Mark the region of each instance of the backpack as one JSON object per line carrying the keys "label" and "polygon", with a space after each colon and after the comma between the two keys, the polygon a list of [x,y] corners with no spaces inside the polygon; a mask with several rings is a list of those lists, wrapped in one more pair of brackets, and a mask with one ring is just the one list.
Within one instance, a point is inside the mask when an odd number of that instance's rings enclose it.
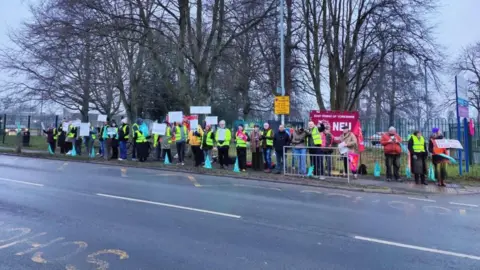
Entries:
{"label": "backpack", "polygon": [[367,168],[365,164],[361,164],[359,167],[358,172],[358,174],[363,175],[367,175]]}

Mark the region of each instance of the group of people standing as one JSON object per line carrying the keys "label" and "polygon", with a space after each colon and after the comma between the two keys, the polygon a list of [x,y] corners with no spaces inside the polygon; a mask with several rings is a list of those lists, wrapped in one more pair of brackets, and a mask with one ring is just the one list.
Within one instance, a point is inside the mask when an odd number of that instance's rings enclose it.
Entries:
{"label": "group of people standing", "polygon": [[[450,161],[448,157],[448,149],[438,147],[436,140],[444,139],[443,133],[437,128],[432,128],[432,134],[427,142],[423,136],[421,131],[415,131],[409,135],[407,146],[410,163],[411,172],[414,176],[415,183],[418,184],[428,185],[427,180],[428,160],[429,156],[434,167],[434,177],[440,187],[446,187],[445,181],[447,176],[446,166]],[[395,180],[402,181],[399,171],[400,167],[400,162],[402,151],[402,139],[397,133],[395,127],[390,127],[388,132],[384,134],[381,139],[381,143],[384,147],[385,157],[386,173],[387,181]]]}

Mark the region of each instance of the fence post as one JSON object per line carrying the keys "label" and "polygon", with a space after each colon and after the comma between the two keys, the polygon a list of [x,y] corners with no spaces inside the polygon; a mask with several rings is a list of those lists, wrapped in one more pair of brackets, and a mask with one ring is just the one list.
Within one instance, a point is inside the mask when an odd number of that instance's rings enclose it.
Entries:
{"label": "fence post", "polygon": [[3,136],[2,143],[5,144],[5,140],[6,132],[5,133],[6,127],[6,114],[4,114],[3,117]]}
{"label": "fence post", "polygon": [[28,119],[27,122],[27,127],[29,131],[30,129],[31,116],[29,115],[27,119]]}
{"label": "fence post", "polygon": [[58,128],[58,115],[55,115],[55,128]]}

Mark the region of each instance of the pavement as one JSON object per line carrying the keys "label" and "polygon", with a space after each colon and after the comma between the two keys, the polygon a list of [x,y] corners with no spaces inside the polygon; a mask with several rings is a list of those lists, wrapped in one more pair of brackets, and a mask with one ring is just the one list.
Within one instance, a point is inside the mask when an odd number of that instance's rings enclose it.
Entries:
{"label": "pavement", "polygon": [[[351,179],[349,184],[345,178],[338,178],[332,177],[328,178],[324,181],[313,180],[292,176],[276,175],[250,171],[246,175],[245,173],[237,174],[231,171],[211,170],[199,170],[191,166],[177,166],[173,165],[165,166],[160,162],[149,162],[141,164],[129,161],[124,161],[120,163],[114,160],[105,162],[103,159],[90,159],[84,158],[82,162],[102,163],[106,165],[111,165],[131,167],[139,166],[157,169],[180,171],[194,173],[220,175],[228,175],[236,178],[253,179],[267,181],[306,185],[321,187],[370,192],[384,193],[428,195],[436,194],[453,195],[480,194],[480,186],[467,186],[454,183],[447,183],[447,187],[439,187],[432,181],[428,186],[420,185],[416,185],[412,180],[401,182],[390,182],[382,181],[383,178],[375,178],[371,176],[364,176],[360,175],[356,180]],[[41,158],[57,159],[64,160],[74,160],[75,158],[60,155],[50,156],[47,152],[42,150],[22,149],[23,155]],[[14,149],[7,147],[0,147],[0,151],[9,151]]]}
{"label": "pavement", "polygon": [[478,269],[480,264],[480,198],[475,195],[443,196],[439,195],[423,196],[367,193],[221,177],[175,172],[0,155],[0,269],[275,269]]}

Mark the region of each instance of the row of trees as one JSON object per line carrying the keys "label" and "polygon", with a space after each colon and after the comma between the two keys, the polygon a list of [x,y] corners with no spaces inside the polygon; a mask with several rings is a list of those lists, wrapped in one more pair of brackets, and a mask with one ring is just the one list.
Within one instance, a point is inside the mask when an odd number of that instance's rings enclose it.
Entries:
{"label": "row of trees", "polygon": [[79,112],[86,118],[91,109],[110,115],[124,111],[132,120],[138,116],[157,118],[172,110],[187,110],[190,105],[211,105],[215,113],[230,120],[251,117],[271,117],[274,97],[280,84],[280,58],[279,27],[285,28],[285,90],[292,100],[292,116],[300,117],[310,108],[341,110],[361,110],[366,117],[381,118],[388,114],[392,123],[395,116],[408,116],[423,103],[432,101],[428,97],[419,93],[426,78],[430,78],[432,91],[437,91],[438,75],[443,64],[441,54],[431,34],[432,28],[426,19],[436,8],[433,0],[285,0],[285,25],[279,25],[279,0],[254,1],[196,0],[44,0],[30,7],[32,17],[9,35],[14,46],[0,50],[0,67],[13,78],[3,86],[9,102],[39,101],[55,103]]}

